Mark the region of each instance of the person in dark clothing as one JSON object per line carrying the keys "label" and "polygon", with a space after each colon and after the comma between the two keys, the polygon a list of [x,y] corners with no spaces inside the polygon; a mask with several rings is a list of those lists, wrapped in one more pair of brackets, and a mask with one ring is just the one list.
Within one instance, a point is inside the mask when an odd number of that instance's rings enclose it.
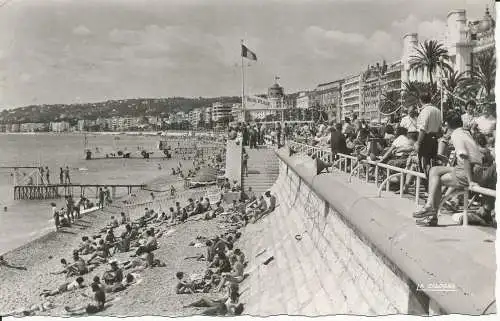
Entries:
{"label": "person in dark clothing", "polygon": [[64,171],[62,167],[60,167],[60,172],[59,177],[61,186],[63,183],[64,185]]}
{"label": "person in dark clothing", "polygon": [[245,126],[243,126],[242,129],[242,145],[244,146],[248,146],[249,142],[249,132],[247,127]]}
{"label": "person in dark clothing", "polygon": [[100,189],[99,187],[99,208],[102,209],[104,208],[105,193],[104,192],[101,187]]}
{"label": "person in dark clothing", "polygon": [[279,124],[278,122],[276,127],[277,137],[277,145],[279,149],[281,146],[281,138],[282,130],[280,122]]}
{"label": "person in dark clothing", "polygon": [[338,123],[334,126],[336,127],[331,127],[331,132],[330,143],[332,158],[332,163],[335,159],[337,153],[348,154],[348,148],[347,150],[346,140],[343,134],[342,133],[342,124]]}

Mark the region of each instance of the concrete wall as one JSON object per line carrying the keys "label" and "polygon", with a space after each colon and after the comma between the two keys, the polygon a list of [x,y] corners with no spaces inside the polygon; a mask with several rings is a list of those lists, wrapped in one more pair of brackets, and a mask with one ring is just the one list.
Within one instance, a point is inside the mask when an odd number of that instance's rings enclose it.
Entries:
{"label": "concrete wall", "polygon": [[[372,216],[382,216],[379,208],[360,197],[356,190],[331,182],[323,186],[326,176],[304,175],[306,168],[311,174],[314,169],[310,158],[296,159],[291,163],[281,154],[280,175],[272,190],[277,196],[279,205],[274,212],[255,224],[247,226],[244,236],[239,245],[248,255],[250,276],[242,286],[242,302],[246,303],[245,313],[262,316],[281,314],[302,315],[358,314],[365,315],[408,314],[429,315],[447,313],[463,313],[480,314],[483,308],[494,299],[494,284],[469,289],[466,284],[459,284],[455,292],[437,293],[431,298],[427,293],[416,288],[422,279],[413,270],[423,270],[428,283],[442,277],[439,270],[432,271],[413,256],[408,254],[405,265],[398,260],[399,244],[390,237],[388,241],[395,244],[389,251],[384,243],[386,237],[379,234],[383,221],[377,222]],[[371,232],[360,230],[356,220],[356,215],[362,215],[367,227],[372,221]],[[326,193],[338,195],[336,200],[325,200]],[[434,257],[442,254],[424,251],[423,255]],[[397,229],[401,226],[395,218],[392,225]],[[323,196],[316,192],[320,185],[324,191]],[[261,264],[272,256],[273,260],[267,265]],[[413,242],[419,242],[419,238],[412,235]],[[404,236],[390,233],[398,239]],[[426,243],[422,242],[423,249],[428,249]],[[479,296],[472,299],[471,292]],[[402,249],[412,251],[409,246]],[[436,265],[442,264],[436,258]],[[476,268],[475,273],[479,273],[480,268]]]}
{"label": "concrete wall", "polygon": [[241,185],[241,161],[242,149],[241,138],[237,138],[236,140],[228,140],[226,146],[227,147],[226,154],[226,170],[225,177],[229,178],[231,183],[236,179]]}

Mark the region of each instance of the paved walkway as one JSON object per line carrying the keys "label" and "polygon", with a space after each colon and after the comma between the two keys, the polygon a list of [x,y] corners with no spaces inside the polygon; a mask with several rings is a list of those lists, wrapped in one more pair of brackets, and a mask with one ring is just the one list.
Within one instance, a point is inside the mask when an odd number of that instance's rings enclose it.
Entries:
{"label": "paved walkway", "polygon": [[[282,314],[311,316],[333,314],[349,314],[378,315],[398,313],[415,314],[440,313],[434,302],[417,297],[404,277],[398,274],[363,241],[357,235],[332,208],[324,206],[324,202],[303,182],[299,182],[296,176],[282,164],[279,176],[271,189],[277,197],[278,203],[276,210],[255,224],[248,225],[238,246],[247,254],[249,278],[241,285],[242,301],[246,302],[245,313],[261,316]],[[384,197],[377,199],[375,185],[355,180],[351,183],[347,183],[348,175],[336,172],[328,175],[335,176],[336,186],[343,189],[331,192],[344,195],[346,206],[363,206],[369,204],[377,209],[367,208],[363,220],[376,231],[383,232],[385,227],[400,227],[395,235],[380,234],[380,240],[389,237],[393,244],[393,251],[402,252],[405,270],[422,270],[428,274],[428,279],[412,280],[426,284],[439,277],[441,282],[456,283],[459,288],[457,292],[434,292],[433,298],[442,297],[442,301],[471,302],[455,308],[457,313],[467,312],[480,315],[494,297],[495,269],[495,235],[493,229],[449,225],[444,227],[415,229],[411,214],[415,204],[392,193],[384,193]],[[294,167],[306,167],[312,172],[314,168],[309,158],[294,157]],[[421,239],[423,234],[427,244],[410,244],[411,238]],[[422,251],[424,256],[435,258],[430,266],[428,260],[422,260]],[[373,215],[381,210],[387,214],[383,217]],[[260,151],[253,151],[250,157],[259,155]],[[487,312],[497,311],[494,304]],[[263,262],[273,257],[267,265]]]}

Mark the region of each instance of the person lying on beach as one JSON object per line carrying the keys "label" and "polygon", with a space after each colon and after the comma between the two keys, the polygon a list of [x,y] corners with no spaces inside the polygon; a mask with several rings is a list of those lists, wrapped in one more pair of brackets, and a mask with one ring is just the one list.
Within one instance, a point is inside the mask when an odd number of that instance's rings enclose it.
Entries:
{"label": "person lying on beach", "polygon": [[53,296],[67,292],[73,291],[77,289],[83,288],[86,286],[83,284],[84,280],[82,277],[78,277],[77,279],[71,282],[66,282],[60,285],[57,289],[53,290],[43,290],[40,296],[44,297]]}
{"label": "person lying on beach", "polygon": [[274,211],[276,207],[276,197],[269,192],[271,191],[266,191],[265,195],[268,199],[269,203],[268,208],[263,210],[255,212],[254,215],[254,220],[256,221],[263,217],[265,215],[270,213]]}
{"label": "person lying on beach", "polygon": [[132,227],[132,225],[128,224],[126,226],[126,232],[131,241],[136,239],[139,235],[138,228],[136,227]]}
{"label": "person lying on beach", "polygon": [[105,238],[105,242],[109,245],[113,245],[116,241],[115,234],[114,236],[113,228],[110,228],[107,232]]}
{"label": "person lying on beach", "polygon": [[95,251],[95,249],[92,243],[88,237],[89,236],[83,236],[82,239],[82,241],[79,246],[77,250],[78,253],[82,255],[86,255],[91,253]]}
{"label": "person lying on beach", "polygon": [[234,254],[240,263],[244,266],[248,263],[245,260],[245,256],[243,252],[238,248],[234,250]]}
{"label": "person lying on beach", "polygon": [[123,265],[123,269],[129,270],[130,268],[134,272],[138,272],[143,270],[149,267],[153,267],[154,258],[154,254],[152,253],[144,253],[139,257],[135,258],[131,261],[125,262]]}
{"label": "person lying on beach", "polygon": [[236,212],[238,211],[238,207],[237,200],[233,200],[231,206],[230,204],[229,211],[232,212]]}
{"label": "person lying on beach", "polygon": [[191,198],[188,199],[188,203],[185,207],[184,205],[184,208],[189,213],[194,210],[195,206],[194,200]]}
{"label": "person lying on beach", "polygon": [[222,253],[226,252],[227,245],[229,244],[233,244],[233,237],[230,235],[229,235],[226,240],[222,234],[220,237],[217,237],[215,242],[214,243],[214,249],[215,253]]}
{"label": "person lying on beach", "polygon": [[126,232],[123,232],[120,237],[120,241],[119,239],[114,245],[114,253],[118,252],[120,253],[124,253],[130,251],[130,245],[131,241],[130,238],[130,234]]}
{"label": "person lying on beach", "polygon": [[225,272],[230,272],[231,270],[231,265],[228,259],[224,253],[219,253],[215,255],[213,262],[209,265],[209,269],[213,269],[211,270],[216,274],[221,274]]}
{"label": "person lying on beach", "polygon": [[20,266],[16,266],[12,265],[5,261],[6,260],[2,257],[4,256],[0,256],[0,266],[4,266],[10,268],[18,269],[19,270],[27,270],[27,268],[25,267]]}
{"label": "person lying on beach", "polygon": [[141,281],[138,274],[134,273],[128,273],[122,281],[121,283],[115,283],[111,285],[105,285],[101,288],[107,293],[116,293],[122,291],[126,289],[132,285],[136,284]]}
{"label": "person lying on beach", "polygon": [[111,285],[117,283],[121,283],[123,279],[123,270],[118,266],[118,262],[115,260],[111,260],[109,264],[110,264],[110,270],[107,270],[103,275],[103,279],[105,284],[107,285]]}
{"label": "person lying on beach", "polygon": [[120,216],[121,214],[120,218],[121,216],[120,222],[123,226],[124,225],[130,222],[130,220],[123,211],[122,213],[121,211]]}
{"label": "person lying on beach", "polygon": [[99,261],[101,263],[111,256],[108,245],[105,243],[103,239],[100,239],[97,247],[95,253],[87,260],[87,264],[91,264],[96,258],[99,264]]}
{"label": "person lying on beach", "polygon": [[176,272],[176,277],[178,280],[178,282],[176,286],[176,294],[194,294],[195,292],[195,286],[193,282],[187,282],[183,280],[184,276],[184,273],[179,271],[180,272]]}
{"label": "person lying on beach", "polygon": [[29,307],[30,308],[25,308],[17,309],[13,311],[1,314],[2,317],[14,316],[18,317],[27,316],[31,316],[35,315],[37,311],[44,312],[52,309],[56,307],[55,306],[52,302],[48,301],[39,304],[35,304]]}
{"label": "person lying on beach", "polygon": [[[106,298],[105,293],[98,284],[92,284],[92,291],[94,294],[93,301],[95,302],[87,304],[83,306],[71,308],[72,307],[65,306],[65,310],[73,316],[86,314],[94,314],[104,310],[105,308]],[[82,293],[82,295],[88,297],[86,294]]]}
{"label": "person lying on beach", "polygon": [[209,198],[204,198],[201,202],[202,208],[203,206],[203,211],[207,211],[211,209],[211,206]]}
{"label": "person lying on beach", "polygon": [[239,296],[237,289],[236,291],[232,291],[226,296],[219,298],[220,299],[203,297],[196,301],[184,306],[185,307],[206,307],[210,308],[200,313],[203,315],[215,316],[234,315],[240,315],[243,311],[243,304],[238,304]]}
{"label": "person lying on beach", "polygon": [[66,259],[62,258],[61,257],[60,263],[62,268],[63,269],[56,272],[49,272],[50,274],[55,275],[63,274],[67,274],[70,266],[67,262]]}
{"label": "person lying on beach", "polygon": [[262,194],[259,198],[258,202],[257,207],[250,209],[248,214],[249,218],[253,218],[255,222],[255,220],[262,215],[264,215],[268,209],[268,206],[266,201],[265,200],[263,195]]}
{"label": "person lying on beach", "polygon": [[180,216],[179,221],[183,223],[184,222],[188,219],[188,213],[186,209],[187,208],[183,208],[182,207]]}
{"label": "person lying on beach", "polygon": [[243,281],[244,277],[244,267],[242,263],[240,263],[237,257],[233,255],[230,258],[232,269],[230,273],[222,273],[221,276],[221,281],[219,285],[217,292],[220,292],[226,283],[226,282],[235,283],[239,283]]}
{"label": "person lying on beach", "polygon": [[96,267],[87,263],[79,256],[77,252],[73,252],[73,257],[74,263],[71,264],[67,269],[68,271],[66,277],[76,276],[80,275],[80,276],[90,272]]}
{"label": "person lying on beach", "polygon": [[168,216],[165,212],[162,212],[155,221],[157,223],[162,223],[168,221],[169,217]]}
{"label": "person lying on beach", "polygon": [[200,202],[197,200],[192,211],[188,212],[188,215],[189,217],[203,213],[203,208]]}
{"label": "person lying on beach", "polygon": [[219,201],[215,204],[215,208],[211,210],[205,214],[205,220],[209,220],[214,218],[218,216],[217,215],[224,213],[224,209],[222,206],[220,201]]}
{"label": "person lying on beach", "polygon": [[139,246],[135,254],[137,256],[142,254],[143,253],[148,253],[153,251],[157,249],[158,247],[158,243],[156,238],[154,235],[154,230],[149,229],[146,231],[147,239],[144,245]]}

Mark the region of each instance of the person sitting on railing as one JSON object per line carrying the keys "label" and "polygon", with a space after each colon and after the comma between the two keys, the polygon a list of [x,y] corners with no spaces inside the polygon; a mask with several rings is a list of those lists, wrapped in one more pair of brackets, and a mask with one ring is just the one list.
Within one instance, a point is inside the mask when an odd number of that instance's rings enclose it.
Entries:
{"label": "person sitting on railing", "polygon": [[441,189],[442,185],[449,186],[454,188],[478,186],[478,167],[482,162],[482,156],[478,146],[473,139],[470,133],[462,128],[462,122],[461,117],[457,112],[453,112],[448,115],[447,120],[448,128],[451,133],[451,141],[454,147],[457,158],[457,163],[456,167],[438,166],[432,167],[429,173],[429,195],[425,206],[413,213],[413,217],[425,220],[417,221],[417,223],[427,225],[437,225],[437,213],[439,204],[441,200]]}
{"label": "person sitting on railing", "polygon": [[397,127],[396,134],[397,138],[394,140],[389,148],[378,162],[382,163],[386,163],[389,165],[401,168],[404,168],[406,165],[407,159],[409,155],[414,149],[414,141],[410,139],[407,135],[407,129],[403,127]]}
{"label": "person sitting on railing", "polygon": [[495,117],[496,109],[496,103],[487,103],[483,108],[483,114],[472,121],[471,127],[471,131],[473,135],[480,133],[484,134],[487,137],[492,137],[495,131],[496,127],[496,115]]}

